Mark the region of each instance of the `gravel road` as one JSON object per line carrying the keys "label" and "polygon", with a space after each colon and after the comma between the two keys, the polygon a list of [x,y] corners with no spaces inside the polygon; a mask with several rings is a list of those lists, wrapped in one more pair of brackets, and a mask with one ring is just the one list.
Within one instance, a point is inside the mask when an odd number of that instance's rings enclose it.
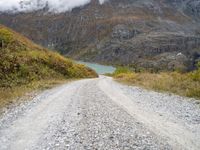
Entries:
{"label": "gravel road", "polygon": [[0,116],[0,150],[77,150],[130,150],[134,149],[139,150],[172,150],[170,149],[179,150],[185,149],[192,150],[200,150],[200,108],[199,101],[168,94],[163,94],[146,90],[136,87],[132,87],[120,84],[108,77],[102,76],[97,79],[89,79],[72,82],[43,92],[39,94],[32,99],[17,106],[7,110]]}

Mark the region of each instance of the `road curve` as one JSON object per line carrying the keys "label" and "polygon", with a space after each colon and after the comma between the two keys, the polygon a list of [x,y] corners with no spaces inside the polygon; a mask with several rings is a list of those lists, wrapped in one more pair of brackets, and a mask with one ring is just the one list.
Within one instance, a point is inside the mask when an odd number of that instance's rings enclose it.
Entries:
{"label": "road curve", "polygon": [[43,92],[35,97],[30,101],[8,110],[0,117],[0,150],[39,150],[43,149],[48,150],[52,150],[56,149],[61,150],[67,149],[72,150],[78,149],[81,150],[97,149],[108,150],[149,149],[153,150],[168,149],[176,149],[200,150],[200,109],[198,100],[185,98],[173,95],[147,91],[137,87],[126,86],[115,82],[112,78],[102,76],[97,79],[89,79],[72,82]]}

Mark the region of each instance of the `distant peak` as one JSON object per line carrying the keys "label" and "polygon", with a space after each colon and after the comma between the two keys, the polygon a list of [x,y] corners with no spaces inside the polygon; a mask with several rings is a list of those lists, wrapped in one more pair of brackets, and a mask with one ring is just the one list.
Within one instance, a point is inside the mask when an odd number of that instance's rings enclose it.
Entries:
{"label": "distant peak", "polygon": [[0,12],[6,12],[4,11],[15,12],[27,12],[48,8],[48,11],[53,12],[60,12],[71,11],[73,8],[83,6],[91,2],[94,3],[103,4],[106,0],[68,0],[8,0],[1,0],[0,3]]}

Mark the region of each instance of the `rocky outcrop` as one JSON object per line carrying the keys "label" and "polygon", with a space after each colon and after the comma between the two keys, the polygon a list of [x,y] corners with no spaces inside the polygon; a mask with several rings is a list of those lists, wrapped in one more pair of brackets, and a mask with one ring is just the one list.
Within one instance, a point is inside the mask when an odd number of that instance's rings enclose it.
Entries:
{"label": "rocky outcrop", "polygon": [[130,29],[125,25],[121,24],[117,25],[113,28],[112,35],[111,37],[115,39],[123,40],[130,39],[134,37],[140,33],[138,30]]}
{"label": "rocky outcrop", "polygon": [[[117,40],[116,38],[110,38],[105,41],[101,42],[98,46],[91,51],[87,51],[83,58],[86,61],[95,61],[103,63],[114,64],[120,65],[121,64],[125,65],[129,65],[137,67],[141,67],[153,70],[153,69],[158,70],[187,70],[193,68],[194,60],[197,59],[193,57],[194,53],[198,54],[200,50],[193,50],[197,47],[200,47],[200,39],[199,37],[187,35],[170,33],[166,32],[166,33],[155,32],[147,35],[142,33],[135,37],[128,39],[123,39],[122,40],[120,36]],[[90,55],[93,53],[99,55]]]}
{"label": "rocky outcrop", "polygon": [[200,20],[200,1],[198,0],[191,0],[187,2],[186,5],[185,10],[184,8],[185,13],[186,13],[194,18],[198,20]]}

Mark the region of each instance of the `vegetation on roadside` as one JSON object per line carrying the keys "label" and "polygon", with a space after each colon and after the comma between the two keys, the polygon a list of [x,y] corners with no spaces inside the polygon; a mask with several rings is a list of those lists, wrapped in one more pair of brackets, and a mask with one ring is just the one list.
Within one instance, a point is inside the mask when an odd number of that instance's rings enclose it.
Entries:
{"label": "vegetation on roadside", "polygon": [[[46,84],[50,81],[71,79],[82,78],[90,78],[98,76],[92,69],[88,68],[83,65],[76,64],[71,60],[65,58],[59,54],[48,50],[35,44],[26,38],[19,34],[1,25],[0,26],[0,95],[0,99],[2,102],[3,97],[13,97],[8,92],[18,87],[23,87],[32,85],[37,82],[42,82]],[[8,96],[4,96],[7,94],[8,93]]]}
{"label": "vegetation on roadside", "polygon": [[126,68],[118,68],[114,74],[113,75],[115,79],[121,82],[132,85],[140,86],[144,88],[151,89],[158,91],[162,91],[165,92],[165,91],[174,93],[179,95],[196,98],[200,99],[200,61],[198,64],[198,69],[192,72],[185,73],[175,72],[166,72],[156,73],[142,72],[138,73],[131,71]]}
{"label": "vegetation on roadside", "polygon": [[[30,96],[41,91],[42,90],[48,89],[60,84],[67,83],[65,82],[69,82],[72,80],[58,79],[54,79],[49,80],[42,80],[29,83],[30,84],[16,86],[11,88],[4,87],[0,87],[0,109],[11,104],[15,104],[21,101],[28,99],[30,99]],[[0,112],[1,114],[1,110]],[[29,95],[26,95],[27,94]]]}

